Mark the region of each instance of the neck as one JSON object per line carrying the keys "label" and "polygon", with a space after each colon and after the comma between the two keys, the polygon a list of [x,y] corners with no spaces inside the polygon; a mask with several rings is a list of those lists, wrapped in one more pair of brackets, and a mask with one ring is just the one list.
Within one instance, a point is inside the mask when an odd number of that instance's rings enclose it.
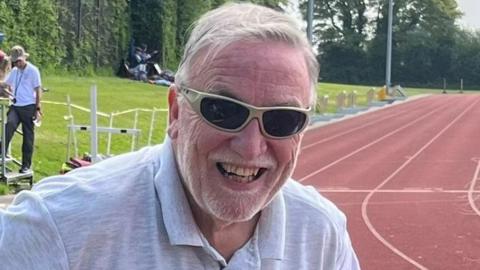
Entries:
{"label": "neck", "polygon": [[227,261],[229,261],[235,252],[248,242],[249,239],[253,236],[260,214],[261,213],[256,214],[252,219],[240,222],[233,222],[221,220],[205,212],[196,204],[191,196],[187,195],[192,211],[195,220],[200,230],[208,241],[210,245],[216,249],[225,259]]}

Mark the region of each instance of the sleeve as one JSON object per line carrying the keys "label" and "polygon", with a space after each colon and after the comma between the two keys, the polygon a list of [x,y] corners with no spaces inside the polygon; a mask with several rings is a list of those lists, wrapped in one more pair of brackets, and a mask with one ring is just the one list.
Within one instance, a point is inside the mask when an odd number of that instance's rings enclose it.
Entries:
{"label": "sleeve", "polygon": [[341,228],[338,238],[339,238],[339,248],[337,260],[338,270],[360,270],[359,262],[352,245],[348,232],[346,228],[346,221]]}
{"label": "sleeve", "polygon": [[42,84],[41,79],[40,73],[38,68],[36,68],[34,69],[35,75],[32,82],[34,88],[41,87]]}
{"label": "sleeve", "polygon": [[23,191],[17,196],[12,204],[5,210],[0,210],[0,264],[2,269],[17,270],[31,269],[54,270],[68,270],[68,261],[63,242],[56,226],[55,221],[39,195],[32,192],[27,192]]}
{"label": "sleeve", "polygon": [[7,75],[4,81],[11,86],[12,86],[13,82],[13,77],[12,75],[14,72],[12,69]]}

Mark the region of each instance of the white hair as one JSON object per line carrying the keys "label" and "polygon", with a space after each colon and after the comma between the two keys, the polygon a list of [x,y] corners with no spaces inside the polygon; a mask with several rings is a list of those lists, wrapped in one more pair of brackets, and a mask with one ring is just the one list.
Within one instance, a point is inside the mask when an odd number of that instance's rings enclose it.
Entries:
{"label": "white hair", "polygon": [[218,8],[208,12],[201,17],[192,26],[193,28],[188,41],[185,47],[184,53],[175,78],[176,84],[181,85],[190,83],[189,79],[190,71],[200,51],[205,52],[204,56],[203,63],[215,57],[217,53],[227,46],[239,41],[275,41],[282,42],[302,51],[309,73],[312,100],[310,104],[314,105],[316,98],[316,86],[319,70],[319,66],[311,46],[295,19],[287,15],[269,8],[249,3],[228,3]]}

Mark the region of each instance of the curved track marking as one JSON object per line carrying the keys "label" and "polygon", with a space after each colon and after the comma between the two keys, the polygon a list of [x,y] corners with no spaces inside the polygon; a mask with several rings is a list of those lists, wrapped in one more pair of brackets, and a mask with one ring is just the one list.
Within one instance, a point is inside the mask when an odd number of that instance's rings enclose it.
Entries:
{"label": "curved track marking", "polygon": [[473,195],[475,192],[475,186],[480,177],[480,159],[477,164],[476,170],[472,179],[469,190],[468,191],[468,199],[470,204],[472,208],[476,213],[476,214],[480,216],[480,209],[476,206],[475,201],[475,199]]}
{"label": "curved track marking", "polygon": [[454,119],[438,133],[428,142],[422,147],[412,156],[406,161],[396,170],[382,182],[369,193],[365,198],[362,203],[362,217],[366,225],[373,235],[383,244],[393,252],[397,255],[405,260],[419,269],[423,270],[427,270],[427,268],[408,256],[398,249],[392,244],[385,239],[375,228],[371,222],[368,216],[367,210],[367,206],[372,196],[381,188],[385,185],[414,159],[428,147],[437,139],[449,128],[455,123],[467,112],[475,105],[480,101],[476,101],[470,105],[464,110]]}
{"label": "curved track marking", "polygon": [[414,124],[419,121],[424,119],[437,112],[443,109],[443,107],[440,107],[425,114],[411,122],[392,131],[368,144],[361,147],[347,155],[346,155],[311,173],[299,179],[298,178],[298,182],[302,182],[311,177],[327,169],[348,158],[369,147],[378,143],[384,139],[389,137],[402,130]]}

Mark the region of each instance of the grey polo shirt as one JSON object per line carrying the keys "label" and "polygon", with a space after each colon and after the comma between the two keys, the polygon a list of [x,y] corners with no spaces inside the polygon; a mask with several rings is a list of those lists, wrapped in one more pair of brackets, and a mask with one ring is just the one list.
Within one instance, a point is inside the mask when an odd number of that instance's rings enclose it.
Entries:
{"label": "grey polo shirt", "polygon": [[137,152],[114,157],[90,167],[78,169],[66,175],[47,178],[37,185],[32,192],[22,192],[8,209],[0,212],[0,265],[2,269],[16,270],[35,269],[89,269],[243,269],[360,269],[346,230],[345,217],[335,206],[320,195],[312,188],[307,188],[292,180],[288,182],[263,211],[253,236],[242,248],[237,251],[228,263],[205,239],[195,223],[176,169],[170,141],[167,139],[163,145],[143,149]]}

